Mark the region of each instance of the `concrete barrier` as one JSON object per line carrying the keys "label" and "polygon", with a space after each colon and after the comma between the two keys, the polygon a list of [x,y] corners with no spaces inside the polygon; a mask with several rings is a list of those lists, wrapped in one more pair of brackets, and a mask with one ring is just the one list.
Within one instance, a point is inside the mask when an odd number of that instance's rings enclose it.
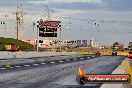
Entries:
{"label": "concrete barrier", "polygon": [[[114,74],[129,74],[131,77],[131,81],[132,79],[132,74],[131,76],[132,72],[129,61],[127,60],[123,60],[125,61],[122,61],[121,65],[120,65],[111,73]],[[132,85],[130,84],[104,84],[99,88],[132,88],[130,86]],[[131,82],[132,84],[132,81]]]}
{"label": "concrete barrier", "polygon": [[91,53],[85,52],[77,52],[81,55],[89,54]]}
{"label": "concrete barrier", "polygon": [[38,57],[51,56],[64,55],[68,55],[77,54],[77,52],[0,52],[0,59],[14,59],[18,58],[16,59],[23,58],[31,58]]}

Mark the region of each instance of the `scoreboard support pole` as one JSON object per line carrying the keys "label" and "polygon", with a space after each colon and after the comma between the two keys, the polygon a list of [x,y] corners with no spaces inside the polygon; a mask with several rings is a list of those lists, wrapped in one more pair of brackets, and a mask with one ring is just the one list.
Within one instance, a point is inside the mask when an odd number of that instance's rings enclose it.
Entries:
{"label": "scoreboard support pole", "polygon": [[51,38],[52,44],[51,46],[52,50],[53,51],[54,51],[54,47],[53,40],[55,39]]}

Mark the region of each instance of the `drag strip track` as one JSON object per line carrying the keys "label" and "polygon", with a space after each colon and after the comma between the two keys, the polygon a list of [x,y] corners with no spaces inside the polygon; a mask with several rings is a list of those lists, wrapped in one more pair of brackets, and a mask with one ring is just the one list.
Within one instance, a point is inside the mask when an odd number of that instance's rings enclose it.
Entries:
{"label": "drag strip track", "polygon": [[19,62],[19,64],[15,64],[8,68],[4,67],[6,66],[0,67],[0,73],[10,72],[23,70],[28,69],[30,69],[44,66],[44,67],[48,66],[49,67],[50,66],[62,64],[68,63],[72,63],[85,60],[91,59],[96,57],[100,57],[99,56],[91,55],[93,56],[89,55],[85,55],[87,56],[83,56],[72,58],[63,59],[61,60],[62,59],[58,60],[53,60],[39,61],[40,60],[30,63],[28,63],[28,62],[20,64]]}
{"label": "drag strip track", "polygon": [[[79,65],[83,66],[87,71],[87,72],[92,74],[92,73],[96,74],[100,73],[104,74],[108,73],[107,74],[113,73],[111,72],[121,63],[124,58],[124,57],[119,56],[115,57],[109,56],[101,56],[103,57],[99,57],[91,59],[86,60],[80,59],[79,61],[71,62],[73,63],[69,62],[63,63],[65,62],[61,61],[57,62],[60,64],[51,63],[55,65],[47,66],[43,66],[39,65],[39,67],[37,64],[34,66],[38,66],[37,68],[28,69],[16,71],[11,72],[7,73],[1,73],[0,76],[0,88],[99,88],[101,84],[87,84],[83,86],[78,85],[75,80],[76,78],[76,71]],[[27,67],[31,67],[29,66],[27,65]],[[86,58],[87,57],[83,58],[86,59]]]}

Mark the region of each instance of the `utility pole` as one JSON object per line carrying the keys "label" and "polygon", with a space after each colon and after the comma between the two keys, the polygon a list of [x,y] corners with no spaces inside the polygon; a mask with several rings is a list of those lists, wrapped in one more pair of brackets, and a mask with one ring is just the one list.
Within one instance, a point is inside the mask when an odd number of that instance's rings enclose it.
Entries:
{"label": "utility pole", "polygon": [[[17,47],[19,47],[18,44],[19,46],[18,41],[18,40],[23,38],[24,31],[23,30],[23,24],[24,24],[23,20],[23,16],[24,14],[22,9],[22,5],[18,5],[17,3],[17,9],[15,15],[16,13],[16,35],[17,43]],[[21,7],[21,8],[20,9],[20,7]]]}
{"label": "utility pole", "polygon": [[[48,6],[46,6],[46,19],[47,21],[52,20],[51,18],[53,11],[53,10],[48,8]],[[52,37],[51,41],[52,39],[52,43],[51,47],[54,52],[54,46],[53,41],[54,39]]]}
{"label": "utility pole", "polygon": [[[22,5],[17,5],[17,9],[15,14],[16,14],[16,29],[17,29],[17,33],[16,33],[18,35],[18,39],[22,39],[24,37],[24,31],[23,28],[25,28],[23,27],[24,21],[23,21],[23,15],[24,15],[23,9],[22,9]],[[18,33],[18,34],[17,33]]]}
{"label": "utility pole", "polygon": [[17,43],[17,47],[18,47],[18,43],[19,33],[18,35],[19,31],[19,17],[18,16],[19,12],[17,10],[16,13],[16,30],[17,34],[16,32]]}
{"label": "utility pole", "polygon": [[46,20],[51,20],[51,18],[53,10],[48,8],[48,6],[46,6]]}

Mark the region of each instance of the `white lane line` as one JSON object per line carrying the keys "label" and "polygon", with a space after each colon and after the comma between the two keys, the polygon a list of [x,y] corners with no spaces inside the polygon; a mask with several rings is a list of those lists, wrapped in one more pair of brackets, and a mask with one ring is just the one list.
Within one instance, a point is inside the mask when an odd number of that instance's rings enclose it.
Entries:
{"label": "white lane line", "polygon": [[40,64],[32,64],[36,66]]}
{"label": "white lane line", "polygon": [[83,59],[85,58],[81,58],[79,59]]}
{"label": "white lane line", "polygon": [[43,64],[47,64],[45,63],[40,63]]}
{"label": "white lane line", "polygon": [[16,68],[20,68],[22,66],[15,66]]}
{"label": "white lane line", "polygon": [[56,62],[51,62],[52,64]]}
{"label": "white lane line", "polygon": [[25,67],[29,67],[31,65],[24,65]]}
{"label": "white lane line", "polygon": [[75,60],[77,60],[77,58],[72,59]]}
{"label": "white lane line", "polygon": [[0,68],[0,69],[4,70],[8,68]]}
{"label": "white lane line", "polygon": [[89,58],[91,57],[86,57]]}
{"label": "white lane line", "polygon": [[65,60],[69,62],[70,60],[69,59]]}
{"label": "white lane line", "polygon": [[59,61],[61,63],[65,61]]}

